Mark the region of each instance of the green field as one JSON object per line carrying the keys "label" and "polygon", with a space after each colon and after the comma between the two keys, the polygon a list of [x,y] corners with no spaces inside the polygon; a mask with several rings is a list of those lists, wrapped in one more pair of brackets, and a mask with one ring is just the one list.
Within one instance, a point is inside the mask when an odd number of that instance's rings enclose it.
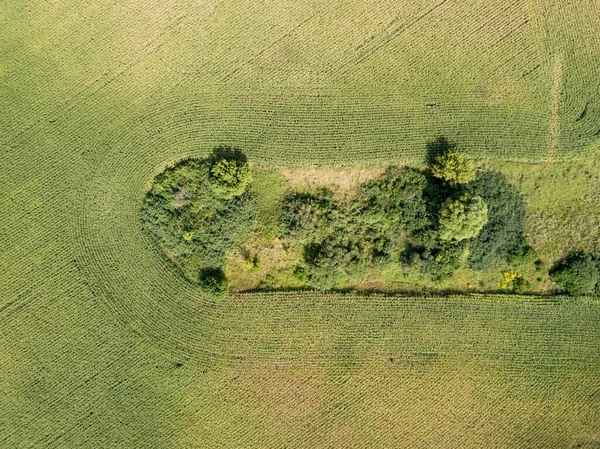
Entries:
{"label": "green field", "polygon": [[[188,156],[204,157],[217,143],[242,147],[251,160],[262,166],[375,165],[423,161],[426,141],[443,134],[470,154],[495,164],[593,158],[600,142],[600,36],[597,32],[600,7],[596,1],[514,0],[424,0],[392,2],[240,1],[165,1],[150,7],[143,1],[11,2],[0,4],[0,191],[0,448],[421,448],[596,448],[600,443],[600,305],[596,299],[477,296],[442,298],[299,294],[238,295],[217,303],[204,299],[140,230],[139,207],[148,183],[169,163]],[[596,177],[589,190],[559,189],[569,205],[546,217],[543,197],[528,198],[528,205],[537,211],[528,231],[541,242],[558,237],[557,247],[542,256],[552,261],[566,253],[573,235],[586,250],[595,247],[598,232],[573,224],[566,235],[556,230],[577,212],[579,193],[596,205]],[[553,168],[557,184],[573,179],[567,172]],[[549,201],[556,192],[547,186],[543,196]],[[534,182],[519,187],[538,192]],[[522,166],[512,168],[517,183]]]}

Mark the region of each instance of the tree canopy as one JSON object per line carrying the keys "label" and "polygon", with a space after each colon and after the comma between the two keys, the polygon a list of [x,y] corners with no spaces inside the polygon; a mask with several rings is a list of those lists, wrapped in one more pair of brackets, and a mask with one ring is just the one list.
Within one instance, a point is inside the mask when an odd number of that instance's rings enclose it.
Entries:
{"label": "tree canopy", "polygon": [[470,197],[464,195],[455,200],[450,198],[443,203],[440,210],[440,216],[439,220],[440,230],[439,238],[443,241],[455,241],[457,242],[474,237],[478,234],[487,222],[488,207],[480,196]]}
{"label": "tree canopy", "polygon": [[230,147],[219,147],[214,150],[211,160],[210,175],[210,183],[213,190],[216,194],[224,198],[232,198],[241,195],[246,189],[251,180],[251,172],[246,158],[241,151]]}
{"label": "tree canopy", "polygon": [[451,149],[444,154],[437,156],[431,166],[431,171],[434,177],[441,179],[447,182],[452,186],[469,183],[475,179],[475,169],[473,161],[467,156],[454,149]]}

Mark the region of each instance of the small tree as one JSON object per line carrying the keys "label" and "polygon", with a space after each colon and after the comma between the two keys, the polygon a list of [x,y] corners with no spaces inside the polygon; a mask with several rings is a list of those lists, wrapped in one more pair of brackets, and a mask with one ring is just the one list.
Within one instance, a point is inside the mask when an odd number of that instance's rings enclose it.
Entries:
{"label": "small tree", "polygon": [[444,180],[452,186],[469,183],[475,179],[475,169],[473,161],[467,156],[451,148],[447,153],[436,157],[431,167],[431,169],[433,176]]}
{"label": "small tree", "polygon": [[600,279],[600,274],[597,262],[593,256],[587,253],[577,252],[569,255],[555,265],[549,273],[551,279],[561,287],[566,290],[569,295],[586,295],[592,293],[596,287],[596,285]]}
{"label": "small tree", "polygon": [[204,293],[213,298],[220,299],[226,295],[228,291],[228,286],[225,274],[221,268],[205,268],[200,271],[199,278],[199,283]]}
{"label": "small tree", "polygon": [[240,150],[232,149],[228,147],[220,147],[214,150],[210,172],[210,181],[212,190],[218,195],[224,198],[231,198],[243,194],[247,186],[251,180],[251,172],[246,158]]}
{"label": "small tree", "polygon": [[456,200],[448,199],[441,206],[439,219],[440,231],[439,237],[441,241],[461,241],[476,236],[487,222],[487,214],[488,210],[486,204],[480,196],[470,197],[464,196]]}

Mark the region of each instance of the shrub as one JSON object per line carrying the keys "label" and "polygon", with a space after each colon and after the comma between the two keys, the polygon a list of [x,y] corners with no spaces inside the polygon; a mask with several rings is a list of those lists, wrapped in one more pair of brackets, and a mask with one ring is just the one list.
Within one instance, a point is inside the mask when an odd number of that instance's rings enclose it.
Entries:
{"label": "shrub", "polygon": [[437,156],[431,166],[431,171],[434,177],[442,179],[452,186],[469,183],[475,179],[475,167],[473,161],[467,156],[453,149],[451,149],[444,154]]}
{"label": "shrub", "polygon": [[477,196],[473,197],[463,196],[456,200],[449,199],[444,202],[441,208],[439,221],[440,231],[439,237],[441,241],[461,241],[476,236],[487,222],[487,206],[481,197]]}
{"label": "shrub", "polygon": [[598,267],[598,261],[590,254],[581,252],[577,252],[569,255],[557,263],[549,272],[550,278],[569,294],[574,296],[591,294],[595,289],[600,277],[600,273]]}
{"label": "shrub", "polygon": [[246,189],[251,180],[251,172],[246,158],[240,150],[227,147],[219,147],[215,149],[211,158],[210,177],[210,183],[213,190],[217,195],[226,198],[232,198],[241,195]]}
{"label": "shrub", "polygon": [[205,268],[201,270],[198,277],[200,286],[203,291],[206,295],[216,299],[222,298],[227,295],[228,289],[227,280],[225,274],[221,268],[216,268],[212,267],[210,268]]}
{"label": "shrub", "polygon": [[511,271],[503,272],[503,280],[500,284],[501,288],[512,291],[518,293],[522,293],[530,288],[529,282],[525,279],[521,273]]}
{"label": "shrub", "polygon": [[367,258],[365,253],[368,252],[368,246],[362,246],[359,240],[347,239],[348,235],[343,233],[333,233],[327,238],[319,242],[311,243],[305,247],[304,256],[305,261],[308,271],[308,283],[313,287],[321,289],[331,289],[336,287],[342,282],[346,280],[354,273],[358,272],[361,266],[366,266],[363,263]]}
{"label": "shrub", "polygon": [[469,263],[472,268],[479,270],[488,269],[499,261],[505,261],[510,254],[516,255],[524,251],[525,241],[524,234],[526,219],[526,213],[524,203],[521,194],[515,186],[511,185],[505,176],[499,172],[485,171],[478,174],[470,189],[473,195],[482,197],[488,208],[488,221],[477,236],[471,241],[471,252],[469,258]]}
{"label": "shrub", "polygon": [[537,255],[534,249],[527,245],[523,244],[508,254],[507,260],[509,264],[515,267],[525,267],[534,264],[538,261]]}
{"label": "shrub", "polygon": [[409,234],[425,228],[431,224],[431,215],[428,210],[428,200],[426,196],[428,185],[428,179],[423,173],[417,170],[408,168],[389,167],[382,178],[367,184],[361,188],[355,206],[360,212],[360,220],[383,224],[394,233],[405,232]]}
{"label": "shrub", "polygon": [[442,281],[448,278],[463,265],[469,252],[469,248],[467,242],[463,240],[459,242],[451,242],[426,250],[420,255],[421,265],[420,267],[423,274],[433,281],[438,282]]}
{"label": "shrub", "polygon": [[285,197],[281,209],[281,213],[278,221],[282,234],[290,237],[302,243],[323,237],[331,232],[332,224],[335,219],[340,217],[341,213],[338,207],[333,201],[333,192],[329,189],[320,189],[311,193],[294,193]]}

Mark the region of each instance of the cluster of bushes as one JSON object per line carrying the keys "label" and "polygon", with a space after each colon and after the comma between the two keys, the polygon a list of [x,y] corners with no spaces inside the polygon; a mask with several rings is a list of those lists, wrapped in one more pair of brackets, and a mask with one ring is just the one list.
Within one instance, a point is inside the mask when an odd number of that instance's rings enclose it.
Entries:
{"label": "cluster of bushes", "polygon": [[500,173],[486,171],[476,172],[472,161],[442,140],[443,152],[433,159],[427,170],[390,167],[382,177],[361,187],[355,199],[342,203],[334,202],[332,191],[324,189],[309,193],[293,193],[287,196],[284,202],[280,219],[282,235],[292,242],[304,246],[304,265],[298,271],[307,277],[309,285],[316,288],[329,289],[374,266],[392,262],[399,262],[434,281],[442,280],[464,265],[482,270],[525,251],[526,246],[524,237],[525,211],[522,199],[517,190]]}
{"label": "cluster of bushes", "polygon": [[251,180],[251,172],[245,155],[239,150],[227,147],[218,147],[208,159],[188,159],[166,170],[156,177],[144,200],[141,211],[142,226],[178,264],[188,278],[198,283],[209,296],[220,297],[227,293],[227,283],[223,270],[227,254],[246,240],[256,224],[256,212],[255,199],[247,187]]}
{"label": "cluster of bushes", "polygon": [[600,290],[600,260],[592,254],[581,252],[575,252],[570,254],[559,262],[550,270],[549,274],[551,279],[570,295],[589,295]]}

